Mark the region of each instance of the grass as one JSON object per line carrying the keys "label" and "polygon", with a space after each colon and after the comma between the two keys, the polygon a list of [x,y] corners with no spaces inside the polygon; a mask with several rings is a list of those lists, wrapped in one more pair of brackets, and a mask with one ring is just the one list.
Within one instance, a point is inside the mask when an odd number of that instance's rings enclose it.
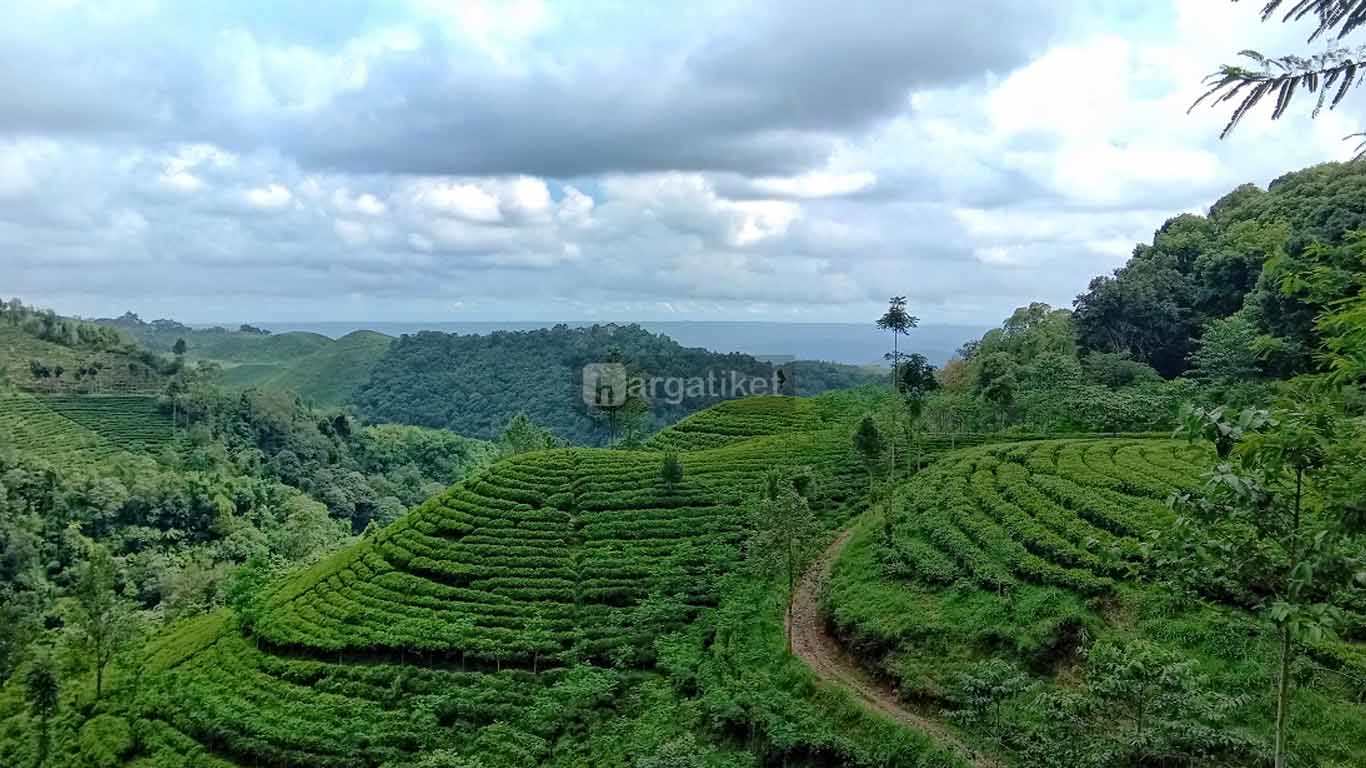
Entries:
{"label": "grass", "polygon": [[332,344],[333,340],[324,335],[308,332],[289,332],[277,334],[258,335],[232,332],[234,333],[196,333],[186,340],[190,344],[185,356],[193,360],[209,360],[227,363],[290,365],[311,354]]}
{"label": "grass", "polygon": [[[32,391],[67,392],[78,388],[83,391],[135,393],[157,391],[164,383],[163,378],[129,355],[116,352],[73,348],[41,339],[15,326],[0,325],[0,388],[8,381],[10,385]],[[35,381],[29,367],[32,361],[39,361],[52,369],[59,365],[64,369],[62,377]],[[101,371],[93,377],[77,380],[76,375],[80,367],[99,363]]]}

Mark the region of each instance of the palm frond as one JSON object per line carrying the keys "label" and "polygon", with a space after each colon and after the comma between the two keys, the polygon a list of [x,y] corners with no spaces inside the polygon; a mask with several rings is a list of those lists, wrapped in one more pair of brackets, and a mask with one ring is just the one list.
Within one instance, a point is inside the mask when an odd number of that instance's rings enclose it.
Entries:
{"label": "palm frond", "polygon": [[[1339,38],[1346,36],[1366,22],[1366,0],[1297,0],[1290,5],[1281,18],[1282,22],[1299,21],[1309,16],[1316,16],[1319,20],[1319,24],[1307,40],[1311,42],[1330,33]],[[1285,0],[1268,0],[1263,7],[1261,15],[1263,21],[1270,20],[1285,4]]]}
{"label": "palm frond", "polygon": [[[1220,134],[1221,139],[1227,137],[1245,115],[1266,97],[1272,95],[1276,96],[1272,119],[1280,118],[1290,105],[1298,88],[1319,94],[1313,113],[1316,117],[1325,104],[1331,110],[1339,104],[1353,86],[1359,84],[1362,65],[1366,63],[1366,46],[1336,48],[1308,57],[1290,55],[1273,58],[1251,50],[1242,51],[1239,55],[1251,61],[1254,67],[1225,65],[1205,79],[1207,90],[1191,104],[1188,113],[1207,100],[1213,107],[1241,99]],[[1366,0],[1352,1],[1366,14]],[[1335,86],[1336,90],[1329,99],[1327,92]]]}

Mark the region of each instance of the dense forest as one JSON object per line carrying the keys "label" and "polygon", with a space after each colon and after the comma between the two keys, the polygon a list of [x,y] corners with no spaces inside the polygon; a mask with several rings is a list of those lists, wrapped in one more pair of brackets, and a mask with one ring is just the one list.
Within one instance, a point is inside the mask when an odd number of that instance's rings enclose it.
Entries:
{"label": "dense forest", "polygon": [[[472,335],[425,332],[403,336],[394,343],[355,396],[356,411],[365,419],[439,427],[481,438],[494,438],[512,416],[522,411],[566,441],[596,446],[624,437],[637,440],[691,412],[733,396],[718,385],[706,390],[681,387],[676,398],[658,387],[652,398],[647,391],[639,408],[626,408],[624,415],[596,411],[583,399],[583,367],[595,363],[621,363],[632,377],[697,383],[711,376],[719,381],[734,376],[765,381],[771,394],[777,388],[774,365],[740,353],[721,354],[698,348],[685,348],[665,336],[651,333],[635,325],[605,325],[577,328],[559,325],[549,329]],[[878,376],[853,366],[803,360],[788,368],[795,382],[794,394],[813,395],[829,389],[867,384]]]}

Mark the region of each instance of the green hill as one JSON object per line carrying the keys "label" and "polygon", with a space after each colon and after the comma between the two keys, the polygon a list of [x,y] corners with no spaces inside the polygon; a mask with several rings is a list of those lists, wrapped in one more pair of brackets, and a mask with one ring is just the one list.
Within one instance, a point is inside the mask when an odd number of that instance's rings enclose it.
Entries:
{"label": "green hill", "polygon": [[290,363],[285,369],[261,383],[265,388],[293,390],[306,400],[322,406],[335,406],[348,402],[357,389],[369,379],[371,373],[393,341],[391,337],[377,332],[361,330],[353,332],[319,348],[311,354]]}
{"label": "green hill", "polygon": [[281,365],[265,363],[247,363],[243,364],[223,364],[220,382],[229,389],[242,389],[263,386],[272,379],[284,373],[286,369]]}
{"label": "green hill", "polygon": [[[0,387],[8,382],[11,386],[34,392],[154,392],[164,385],[163,361],[132,346],[106,347],[63,344],[41,338],[23,327],[0,323]],[[35,373],[34,363],[40,365],[46,375],[40,376]]]}
{"label": "green hill", "polygon": [[[164,635],[149,648],[147,674],[136,707],[142,722],[155,723],[166,741],[237,764],[353,767],[411,765],[418,751],[479,755],[486,765],[603,764],[604,755],[635,759],[609,743],[590,743],[582,719],[620,718],[643,727],[657,707],[678,707],[674,695],[657,686],[657,639],[717,605],[725,578],[739,566],[745,497],[774,466],[808,466],[822,478],[812,504],[831,526],[848,519],[867,480],[852,458],[847,426],[833,417],[851,405],[833,400],[792,406],[804,416],[791,432],[756,426],[759,437],[681,454],[685,478],[671,490],[660,480],[660,452],[562,448],[504,459],[434,497],[382,531],[268,591],[247,613],[249,633],[239,631],[227,612],[203,618]],[[724,403],[712,423],[733,422],[729,437],[785,408],[777,397]],[[883,749],[933,751],[921,737],[903,736],[883,744]],[[858,731],[856,708],[845,726]]]}
{"label": "green hill", "polygon": [[519,411],[563,438],[581,444],[606,444],[612,435],[609,420],[594,414],[583,400],[585,365],[618,361],[641,386],[641,399],[649,402],[638,422],[638,434],[648,434],[700,409],[737,395],[722,390],[735,378],[746,382],[763,381],[771,394],[776,387],[774,366],[743,354],[719,354],[701,348],[685,348],[673,340],[632,325],[607,324],[583,328],[555,327],[550,329],[470,335],[424,332],[400,337],[390,347],[365,384],[358,389],[353,402],[361,416],[369,421],[403,423],[450,429],[473,437],[494,438]]}
{"label": "green hill", "polygon": [[[1197,765],[1250,765],[1264,762],[1272,712],[1261,704],[1275,677],[1276,641],[1273,631],[1236,608],[1182,600],[1136,577],[1147,532],[1173,522],[1165,501],[1173,489],[1194,487],[1208,459],[1181,443],[1162,440],[1071,440],[997,445],[953,453],[913,480],[857,532],[834,569],[828,599],[834,626],[846,643],[908,700],[928,710],[945,710],[974,741],[1006,756],[1010,765],[1075,764],[1086,755],[1109,755],[1104,765],[1143,765],[1143,754],[1200,755]],[[1361,709],[1361,644],[1324,643],[1298,685],[1295,752],[1310,765],[1358,765],[1366,751],[1366,710]],[[1005,744],[995,744],[996,733],[1019,734]]]}
{"label": "green hill", "polygon": [[199,331],[187,338],[187,357],[194,360],[206,360],[242,364],[274,364],[288,367],[300,359],[331,345],[333,341],[328,336],[307,332],[290,332],[278,334],[253,334],[237,332],[209,331]]}

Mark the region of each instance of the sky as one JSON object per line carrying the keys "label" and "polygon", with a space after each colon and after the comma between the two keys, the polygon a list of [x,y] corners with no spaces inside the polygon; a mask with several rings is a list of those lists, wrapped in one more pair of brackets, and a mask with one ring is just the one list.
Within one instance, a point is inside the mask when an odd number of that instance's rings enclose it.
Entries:
{"label": "sky", "polygon": [[1094,275],[1110,272],[1173,214],[1202,211],[1239,183],[1265,185],[1285,171],[1350,156],[1366,102],[1359,97],[1310,121],[1307,99],[1276,123],[1261,108],[1228,140],[1216,139],[1227,111],[1187,110],[1207,74],[1249,46],[1270,53],[1305,52],[1310,26],[1259,22],[1256,3],[1211,0],[818,2],[814,0],[664,3],[605,0],[342,0],[326,3],[45,0],[11,9],[0,33],[0,293],[83,317],[137,313],[192,322],[287,321],[677,320],[868,321],[896,293],[926,323],[996,324],[1015,307],[1039,300],[1067,307]]}

